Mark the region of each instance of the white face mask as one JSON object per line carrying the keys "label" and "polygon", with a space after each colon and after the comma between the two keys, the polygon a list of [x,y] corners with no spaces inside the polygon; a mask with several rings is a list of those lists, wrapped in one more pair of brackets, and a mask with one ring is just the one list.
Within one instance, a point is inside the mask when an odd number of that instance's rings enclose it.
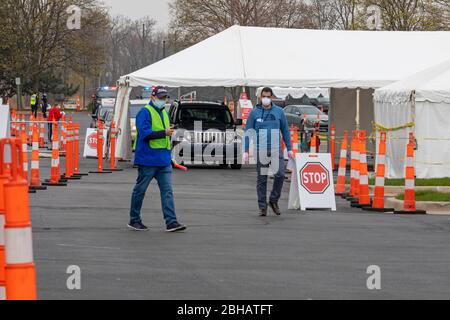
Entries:
{"label": "white face mask", "polygon": [[272,101],[270,98],[266,97],[263,97],[261,101],[263,106],[267,107],[271,105]]}

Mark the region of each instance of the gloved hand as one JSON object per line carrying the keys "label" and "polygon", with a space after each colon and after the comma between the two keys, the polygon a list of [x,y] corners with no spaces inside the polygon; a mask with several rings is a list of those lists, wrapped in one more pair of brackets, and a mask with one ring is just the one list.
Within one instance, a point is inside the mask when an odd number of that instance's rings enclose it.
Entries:
{"label": "gloved hand", "polygon": [[247,152],[246,151],[243,155],[243,163],[245,164],[249,164],[249,153]]}
{"label": "gloved hand", "polygon": [[291,150],[288,154],[289,158],[293,160],[295,160],[296,156],[294,152],[292,151]]}

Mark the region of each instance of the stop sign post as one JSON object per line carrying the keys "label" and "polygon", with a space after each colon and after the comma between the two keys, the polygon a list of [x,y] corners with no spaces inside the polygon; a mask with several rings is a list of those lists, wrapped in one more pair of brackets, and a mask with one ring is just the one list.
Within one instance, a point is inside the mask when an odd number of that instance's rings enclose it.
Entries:
{"label": "stop sign post", "polygon": [[330,209],[336,212],[336,204],[334,188],[331,154],[299,154],[296,159],[293,180],[292,178],[289,200],[289,209],[300,209],[303,211],[309,209]]}

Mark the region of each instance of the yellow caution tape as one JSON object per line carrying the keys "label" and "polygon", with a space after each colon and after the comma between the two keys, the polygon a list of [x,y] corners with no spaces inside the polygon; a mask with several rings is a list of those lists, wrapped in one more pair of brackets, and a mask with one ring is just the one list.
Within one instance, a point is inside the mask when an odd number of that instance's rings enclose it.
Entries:
{"label": "yellow caution tape", "polygon": [[386,127],[381,124],[373,122],[375,132],[376,131],[381,131],[390,132],[397,131],[408,128],[414,127],[417,124],[414,122],[410,122],[398,127],[390,128]]}

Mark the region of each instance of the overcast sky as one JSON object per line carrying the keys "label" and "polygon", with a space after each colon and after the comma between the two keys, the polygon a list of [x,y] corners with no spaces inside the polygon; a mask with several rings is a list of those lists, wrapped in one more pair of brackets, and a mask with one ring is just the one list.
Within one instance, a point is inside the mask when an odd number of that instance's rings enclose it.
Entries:
{"label": "overcast sky", "polygon": [[147,16],[149,16],[157,21],[159,28],[165,28],[168,26],[170,18],[169,15],[169,5],[170,0],[102,0],[106,5],[111,8],[111,13],[114,15],[122,15],[127,16],[133,19],[138,19]]}

